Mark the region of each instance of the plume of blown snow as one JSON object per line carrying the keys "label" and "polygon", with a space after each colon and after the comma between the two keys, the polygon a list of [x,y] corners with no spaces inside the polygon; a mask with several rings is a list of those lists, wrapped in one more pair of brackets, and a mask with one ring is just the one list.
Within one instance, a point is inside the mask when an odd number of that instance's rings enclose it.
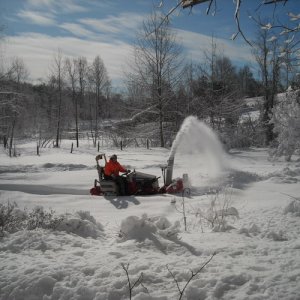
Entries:
{"label": "plume of blown snow", "polygon": [[193,181],[202,176],[214,177],[219,176],[226,166],[226,155],[220,142],[216,134],[210,127],[193,116],[189,116],[184,121],[173,143],[170,154],[170,157],[175,156],[175,158],[180,155],[180,161],[184,160],[187,171],[191,176],[194,172]]}

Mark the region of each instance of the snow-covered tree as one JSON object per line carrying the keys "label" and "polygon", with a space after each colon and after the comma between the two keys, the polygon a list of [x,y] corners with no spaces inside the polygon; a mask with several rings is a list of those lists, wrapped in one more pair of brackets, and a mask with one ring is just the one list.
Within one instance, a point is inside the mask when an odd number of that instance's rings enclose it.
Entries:
{"label": "snow-covered tree", "polygon": [[290,161],[292,156],[296,150],[300,150],[300,90],[296,91],[289,91],[283,99],[279,99],[278,103],[273,109],[273,116],[271,121],[274,125],[274,132],[278,135],[277,138],[278,145],[276,150],[272,153],[274,157],[285,156],[286,161]]}

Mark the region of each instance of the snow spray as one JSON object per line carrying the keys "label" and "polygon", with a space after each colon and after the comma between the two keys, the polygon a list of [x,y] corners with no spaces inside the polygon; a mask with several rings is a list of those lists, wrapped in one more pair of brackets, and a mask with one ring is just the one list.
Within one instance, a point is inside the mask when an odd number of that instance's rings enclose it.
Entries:
{"label": "snow spray", "polygon": [[187,163],[185,163],[185,167],[189,167],[195,169],[199,169],[201,168],[207,172],[210,176],[214,176],[220,173],[225,165],[224,162],[225,154],[223,150],[222,145],[214,131],[204,123],[198,120],[197,117],[189,116],[184,120],[182,125],[173,142],[169,157],[168,158],[168,164],[166,176],[166,183],[171,182],[172,180],[174,160],[177,152],[188,156],[189,158]]}

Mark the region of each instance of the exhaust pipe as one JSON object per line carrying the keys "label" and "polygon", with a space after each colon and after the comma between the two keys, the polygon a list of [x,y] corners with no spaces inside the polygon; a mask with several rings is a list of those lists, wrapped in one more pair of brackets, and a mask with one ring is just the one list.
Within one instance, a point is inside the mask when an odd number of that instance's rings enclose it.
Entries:
{"label": "exhaust pipe", "polygon": [[174,154],[170,156],[167,162],[166,176],[166,180],[165,185],[167,186],[171,184],[172,182],[173,171],[174,161],[175,156]]}

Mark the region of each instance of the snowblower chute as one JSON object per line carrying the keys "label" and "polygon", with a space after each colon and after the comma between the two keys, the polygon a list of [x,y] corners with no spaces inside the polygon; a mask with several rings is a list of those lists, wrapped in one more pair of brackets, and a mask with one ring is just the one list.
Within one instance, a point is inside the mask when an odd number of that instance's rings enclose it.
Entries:
{"label": "snowblower chute", "polygon": [[[153,175],[135,171],[131,171],[122,175],[126,178],[126,190],[128,195],[150,195],[162,193],[177,193],[182,192],[188,180],[187,174],[182,175],[185,180],[179,178],[172,180],[173,167],[174,163],[174,157],[168,160],[168,164],[161,167],[164,183],[164,187],[159,187],[158,179],[161,178]],[[106,164],[106,159],[105,154],[98,154],[96,158],[98,177],[94,182],[94,187],[90,189],[91,195],[119,195],[118,185],[112,180],[108,180],[104,178],[104,167],[99,164],[100,159],[104,159]]]}

